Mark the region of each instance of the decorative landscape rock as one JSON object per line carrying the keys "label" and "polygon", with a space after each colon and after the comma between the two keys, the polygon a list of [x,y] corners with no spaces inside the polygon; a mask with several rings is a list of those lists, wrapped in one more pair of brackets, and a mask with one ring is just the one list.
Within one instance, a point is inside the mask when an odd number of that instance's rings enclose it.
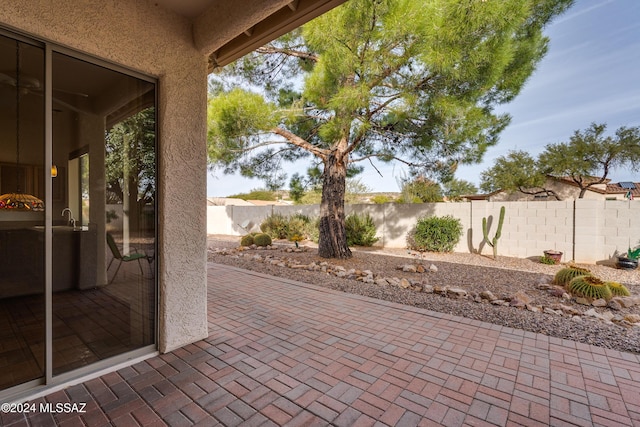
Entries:
{"label": "decorative landscape rock", "polygon": [[511,305],[519,304],[517,305],[519,306],[523,306],[531,303],[531,297],[530,297],[523,292],[522,291],[518,291],[512,298],[511,296]]}
{"label": "decorative landscape rock", "polygon": [[467,291],[463,289],[459,288],[449,288],[446,290],[446,294],[453,297],[458,298],[463,298],[467,296]]}
{"label": "decorative landscape rock", "polygon": [[624,320],[628,321],[630,323],[635,324],[639,324],[640,322],[640,315],[636,314],[626,314],[628,315],[624,316]]}
{"label": "decorative landscape rock", "polygon": [[411,264],[407,264],[397,267],[398,270],[402,270],[404,272],[415,273],[417,272],[417,268],[415,265]]}
{"label": "decorative landscape rock", "polygon": [[485,290],[481,292],[479,296],[483,299],[490,301],[493,301],[497,299],[497,298],[492,292],[488,290]]}
{"label": "decorative landscape rock", "polygon": [[551,295],[560,298],[564,297],[563,296],[566,292],[564,288],[559,286],[549,286],[547,289]]}

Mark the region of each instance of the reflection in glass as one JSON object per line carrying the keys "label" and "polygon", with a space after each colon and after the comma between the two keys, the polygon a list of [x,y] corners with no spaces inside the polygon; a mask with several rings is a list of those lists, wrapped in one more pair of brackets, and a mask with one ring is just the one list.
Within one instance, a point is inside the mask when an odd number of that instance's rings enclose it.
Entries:
{"label": "reflection in glass", "polygon": [[[155,241],[155,97],[153,84],[112,70],[58,53],[53,53],[53,92],[63,95],[57,103],[58,113],[53,116],[53,164],[67,164],[66,192],[54,204],[54,214],[65,211],[60,228],[54,228],[53,237],[54,257],[53,332],[53,374],[57,375],[155,342],[155,290],[153,268]],[[112,239],[111,246],[107,244],[107,236]],[[136,262],[126,262],[133,257]]]}
{"label": "reflection in glass", "polygon": [[0,390],[42,377],[44,373],[45,338],[44,309],[44,214],[43,210],[44,186],[44,100],[42,94],[42,83],[44,79],[44,49],[0,35],[0,195],[0,250]]}
{"label": "reflection in glass", "polygon": [[[57,52],[52,53],[52,105],[44,105],[45,55],[43,46],[0,35],[0,195],[9,195],[0,200],[0,392],[31,381],[44,382],[47,356],[52,355],[53,377],[155,343],[155,311],[156,307],[155,266],[156,132],[155,85],[148,81]],[[45,110],[52,113],[52,164],[45,165]],[[51,219],[51,253],[47,254],[45,244],[45,210]],[[51,195],[45,195],[45,174],[53,164],[57,173],[51,179]],[[46,294],[45,272],[48,256],[51,260],[51,294]],[[46,325],[45,302],[50,296],[52,305],[51,324]],[[50,342],[45,337],[48,326],[53,333]],[[41,200],[52,200],[45,207]]]}

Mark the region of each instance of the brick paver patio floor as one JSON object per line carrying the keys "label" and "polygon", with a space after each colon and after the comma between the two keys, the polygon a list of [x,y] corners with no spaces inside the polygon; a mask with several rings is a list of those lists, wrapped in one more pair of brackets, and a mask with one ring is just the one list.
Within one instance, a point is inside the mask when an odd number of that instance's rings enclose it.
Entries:
{"label": "brick paver patio floor", "polygon": [[225,266],[210,264],[208,297],[210,338],[51,395],[36,402],[88,402],[86,414],[33,414],[29,417],[2,414],[1,425],[109,425],[242,425],[249,426],[276,425],[299,426],[436,425],[611,426],[640,426],[640,356],[619,352],[453,316],[347,294]]}

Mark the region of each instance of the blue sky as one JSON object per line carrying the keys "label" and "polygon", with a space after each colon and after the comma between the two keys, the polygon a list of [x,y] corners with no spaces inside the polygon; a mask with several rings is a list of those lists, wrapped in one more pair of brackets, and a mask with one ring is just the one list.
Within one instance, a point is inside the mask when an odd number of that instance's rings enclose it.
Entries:
{"label": "blue sky", "polygon": [[[545,31],[550,40],[549,51],[516,99],[509,104],[501,106],[499,111],[508,112],[512,117],[511,123],[501,135],[499,143],[488,150],[481,164],[459,167],[455,177],[479,184],[480,173],[490,167],[496,158],[516,149],[527,151],[534,156],[542,152],[547,144],[567,141],[574,131],[586,129],[592,122],[607,123],[607,131],[612,134],[620,126],[640,126],[640,0],[577,0],[572,8],[553,22]],[[208,196],[222,196],[244,192],[263,186],[263,182],[220,173],[215,176],[208,172]],[[397,165],[378,165],[383,177],[369,167],[359,178],[374,191],[399,191],[397,179],[406,173],[401,166]],[[627,170],[615,170],[609,177],[614,181],[640,181],[640,173]]]}

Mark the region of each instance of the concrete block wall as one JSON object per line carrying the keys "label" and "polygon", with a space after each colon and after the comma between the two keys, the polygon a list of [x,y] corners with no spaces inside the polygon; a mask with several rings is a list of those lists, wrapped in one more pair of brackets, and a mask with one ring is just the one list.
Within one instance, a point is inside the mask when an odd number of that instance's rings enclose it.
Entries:
{"label": "concrete block wall", "polygon": [[[370,214],[376,225],[380,239],[375,246],[394,248],[406,248],[406,236],[420,217],[450,215],[461,220],[463,234],[454,251],[492,255],[493,249],[483,241],[482,218],[487,217],[489,225],[489,239],[495,235],[501,206],[505,206],[505,217],[501,237],[498,242],[498,255],[525,258],[542,257],[543,251],[551,249],[563,252],[563,261],[575,260],[576,262],[593,263],[614,261],[617,255],[640,243],[640,201],[609,201],[580,199],[564,201],[550,201],[494,202],[479,201],[459,203],[357,205],[346,205],[345,210],[347,215],[353,212]],[[244,231],[238,225],[251,218],[255,231],[263,219],[273,212],[279,212],[285,215],[300,213],[313,217],[319,214],[319,205],[303,206],[277,206],[255,207],[248,206],[209,207],[208,234],[243,235]]]}
{"label": "concrete block wall", "polygon": [[[598,226],[595,231],[595,242],[599,244],[599,251],[595,252],[595,257],[598,260],[616,259],[617,255],[625,253],[629,247],[634,247],[640,245],[640,201],[611,200],[602,202],[598,210],[601,216],[596,223]],[[583,232],[590,232],[585,220],[580,220]],[[587,252],[589,248],[580,248],[581,252]],[[578,222],[578,215],[579,211],[576,211],[576,222]],[[580,256],[587,256],[586,253]]]}

